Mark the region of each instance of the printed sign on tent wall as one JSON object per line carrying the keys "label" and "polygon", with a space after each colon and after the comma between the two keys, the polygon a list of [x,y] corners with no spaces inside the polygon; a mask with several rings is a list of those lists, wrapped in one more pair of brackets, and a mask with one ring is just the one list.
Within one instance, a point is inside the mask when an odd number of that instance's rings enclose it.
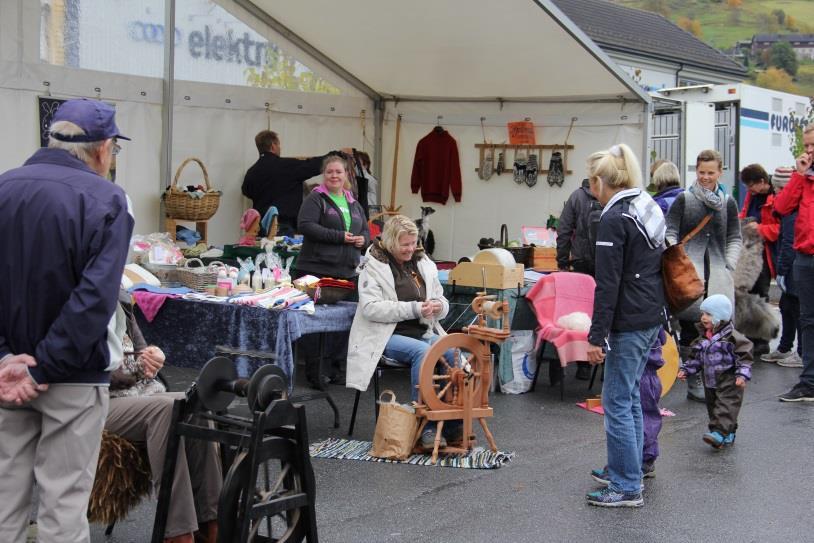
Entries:
{"label": "printed sign on tent wall", "polygon": [[[54,115],[59,106],[67,100],[65,99],[60,99],[47,96],[38,96],[40,147],[47,147],[49,138],[49,129]],[[116,156],[113,156],[109,172],[107,178],[111,181],[116,182],[116,167],[117,163]],[[106,102],[114,107],[116,105]]]}
{"label": "printed sign on tent wall", "polygon": [[512,145],[536,145],[536,140],[535,127],[533,122],[529,120],[522,121],[508,122],[507,124],[509,135],[509,143]]}
{"label": "printed sign on tent wall", "polygon": [[48,133],[54,114],[61,104],[67,100],[63,99],[60,99],[47,96],[40,96],[38,99],[40,146],[42,147],[46,147],[48,143]]}

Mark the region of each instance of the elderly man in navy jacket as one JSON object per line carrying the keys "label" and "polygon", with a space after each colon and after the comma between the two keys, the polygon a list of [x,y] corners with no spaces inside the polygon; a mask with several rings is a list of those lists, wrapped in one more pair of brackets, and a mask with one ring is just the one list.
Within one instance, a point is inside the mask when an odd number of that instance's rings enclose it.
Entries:
{"label": "elderly man in navy jacket", "polygon": [[118,132],[112,106],[93,100],[68,100],[56,112],[52,122],[48,148],[40,149],[20,167],[0,175],[0,392],[0,468],[0,541],[25,541],[33,483],[39,487],[38,530],[39,541],[88,541],[87,505],[94,478],[101,436],[108,408],[109,369],[121,360],[111,360],[107,339],[133,226],[124,191],[104,178],[119,147],[115,139],[126,139]]}

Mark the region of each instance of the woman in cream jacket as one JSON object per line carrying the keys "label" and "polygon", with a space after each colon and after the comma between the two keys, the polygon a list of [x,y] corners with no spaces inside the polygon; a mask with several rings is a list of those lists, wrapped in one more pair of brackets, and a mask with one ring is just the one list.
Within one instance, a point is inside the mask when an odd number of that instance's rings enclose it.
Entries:
{"label": "woman in cream jacket", "polygon": [[[376,240],[369,248],[364,259],[358,283],[359,302],[350,333],[347,365],[346,386],[362,391],[366,390],[382,354],[386,357],[411,366],[412,400],[418,399],[416,387],[423,358],[430,345],[445,334],[438,321],[448,314],[449,304],[443,294],[436,266],[417,245],[418,231],[414,222],[405,216],[396,215],[386,223],[380,240]],[[422,433],[422,445],[425,433],[430,435],[427,441],[430,445],[436,428],[428,427]],[[445,434],[452,438],[451,433],[461,430],[450,424],[449,430],[445,426]]]}

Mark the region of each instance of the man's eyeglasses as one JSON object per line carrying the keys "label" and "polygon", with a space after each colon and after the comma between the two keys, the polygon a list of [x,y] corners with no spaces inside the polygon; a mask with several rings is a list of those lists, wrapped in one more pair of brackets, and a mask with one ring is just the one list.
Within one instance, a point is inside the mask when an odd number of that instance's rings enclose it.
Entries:
{"label": "man's eyeglasses", "polygon": [[122,148],[121,146],[117,144],[115,140],[114,140],[112,148],[112,155],[114,156],[118,155]]}

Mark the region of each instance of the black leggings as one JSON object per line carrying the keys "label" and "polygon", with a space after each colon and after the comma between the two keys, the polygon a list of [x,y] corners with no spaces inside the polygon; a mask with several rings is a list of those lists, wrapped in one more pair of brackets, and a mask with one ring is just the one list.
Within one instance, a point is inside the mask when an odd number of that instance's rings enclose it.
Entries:
{"label": "black leggings", "polygon": [[778,347],[778,351],[783,352],[789,352],[793,347],[795,336],[798,338],[797,352],[802,356],[802,343],[800,340],[800,303],[798,297],[786,293],[782,293],[779,303],[782,323],[782,332]]}

